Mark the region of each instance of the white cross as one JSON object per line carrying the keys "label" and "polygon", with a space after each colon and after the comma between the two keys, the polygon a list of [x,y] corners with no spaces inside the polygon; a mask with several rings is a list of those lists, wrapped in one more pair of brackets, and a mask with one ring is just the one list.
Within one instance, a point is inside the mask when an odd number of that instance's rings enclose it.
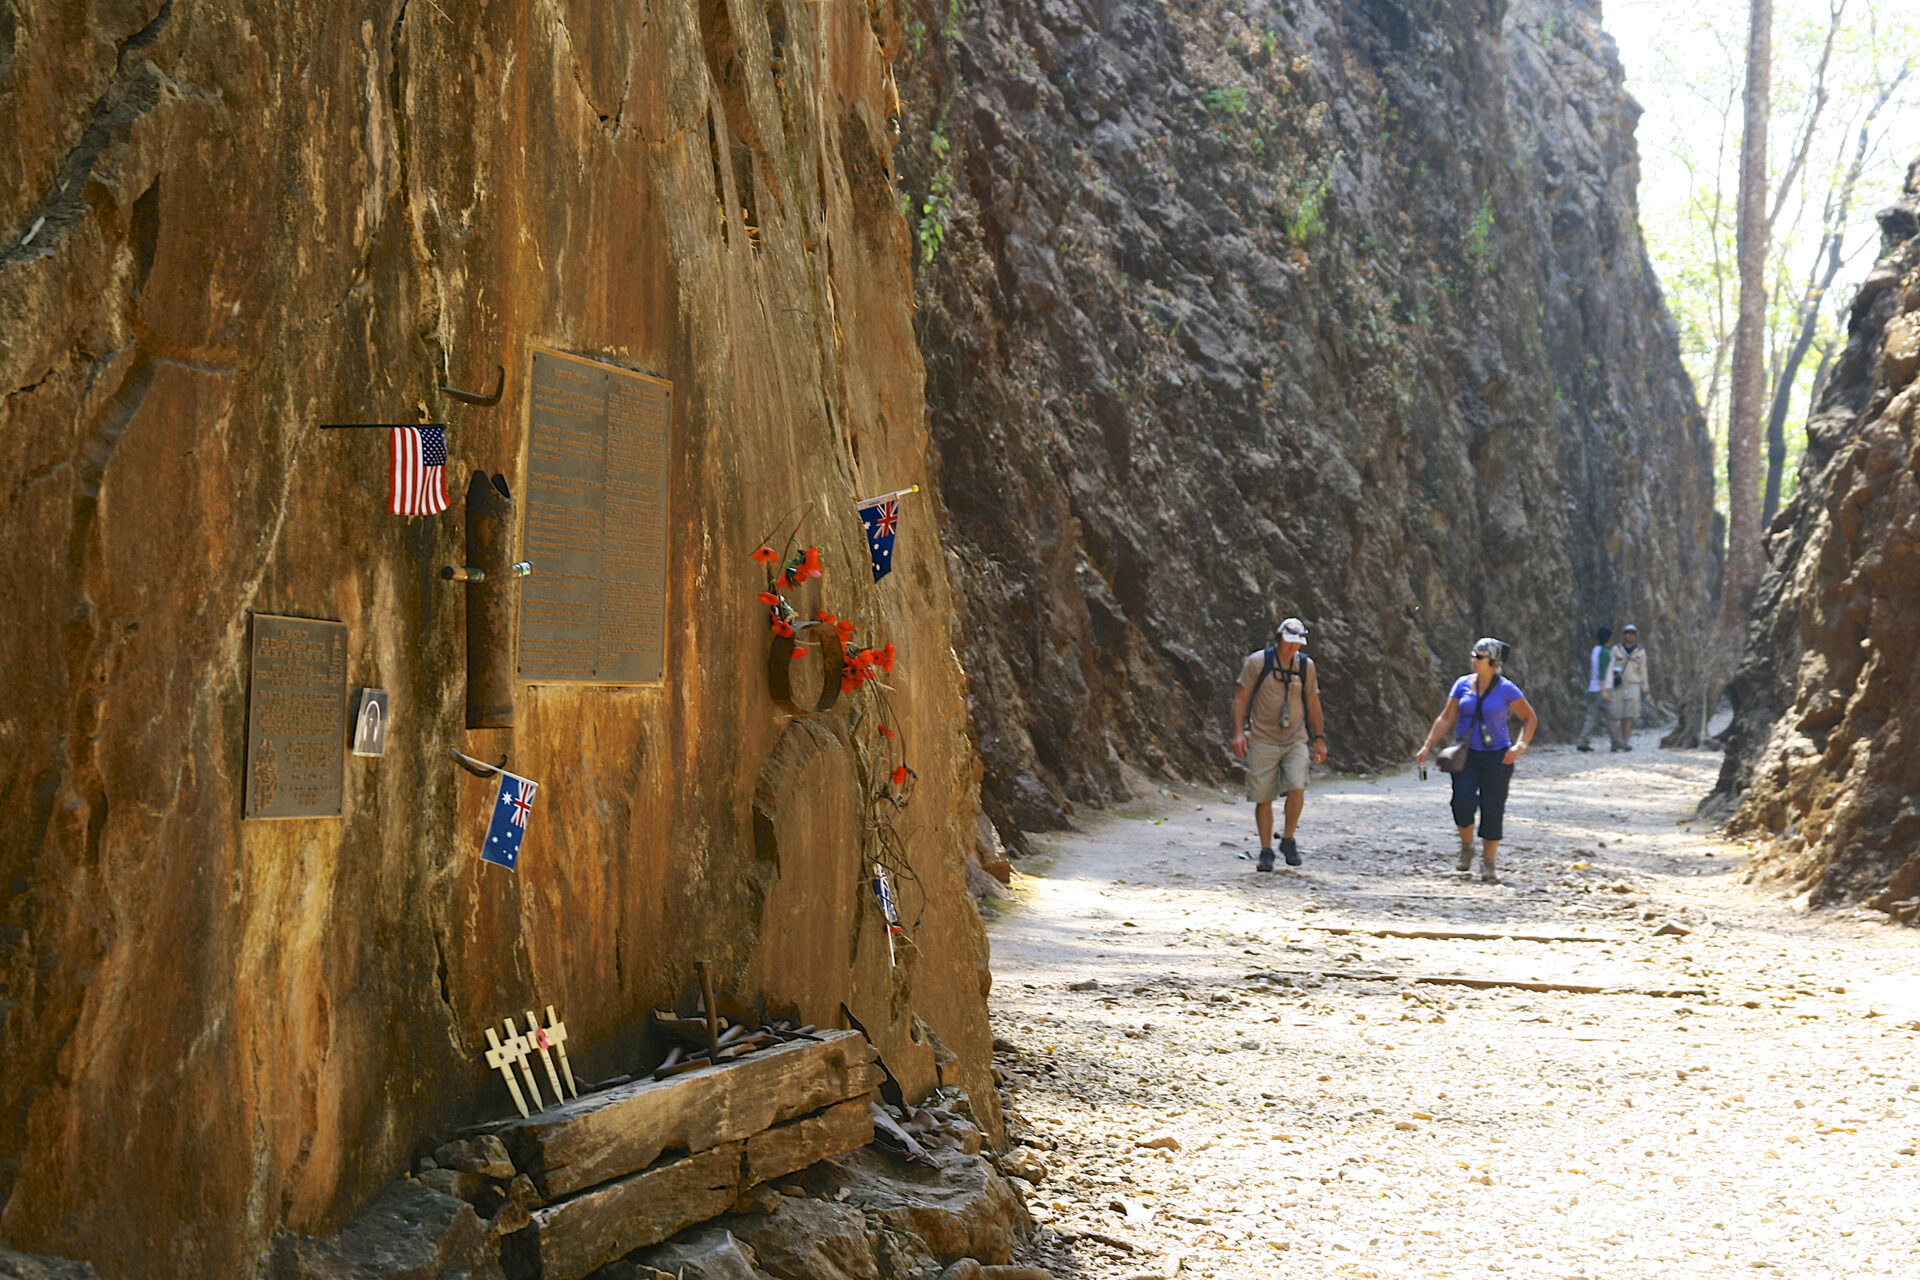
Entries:
{"label": "white cross", "polygon": [[490,1047],[484,1055],[488,1067],[501,1071],[517,1108],[525,1119],[530,1116],[526,1103],[513,1072],[513,1063],[525,1055],[525,1039],[517,1037],[510,1039],[504,1047],[493,1028],[489,1026],[484,1031]]}
{"label": "white cross", "polygon": [[558,1020],[554,1005],[548,1004],[546,1011],[548,1024],[545,1030],[550,1043],[558,1054],[568,1087],[574,1098],[580,1096],[571,1068],[565,1045],[568,1035],[564,1023]]}
{"label": "white cross", "polygon": [[523,1075],[530,1096],[536,1109],[544,1110],[546,1105],[539,1090],[531,1065],[532,1045],[528,1037],[520,1033],[512,1017],[508,1016],[503,1020],[510,1037],[508,1043],[517,1049],[516,1059]]}

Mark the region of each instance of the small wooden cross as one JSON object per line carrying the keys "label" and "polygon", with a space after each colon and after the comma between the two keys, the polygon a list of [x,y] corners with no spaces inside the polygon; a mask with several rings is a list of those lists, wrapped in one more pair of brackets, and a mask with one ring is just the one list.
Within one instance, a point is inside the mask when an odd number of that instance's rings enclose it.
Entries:
{"label": "small wooden cross", "polygon": [[564,1101],[566,1096],[561,1084],[550,1049],[553,1043],[548,1030],[540,1026],[533,1011],[526,1011],[526,1016],[529,1026],[529,1035],[532,1043],[538,1051],[557,1101]]}
{"label": "small wooden cross", "polygon": [[528,1092],[536,1109],[544,1110],[546,1105],[538,1088],[531,1064],[532,1044],[528,1037],[520,1033],[512,1017],[508,1016],[503,1020],[510,1038],[507,1043],[517,1048],[516,1060],[521,1069]]}
{"label": "small wooden cross", "polygon": [[501,1071],[516,1106],[523,1118],[530,1118],[530,1113],[513,1072],[513,1064],[525,1056],[525,1038],[514,1037],[518,1040],[517,1046],[512,1039],[503,1047],[493,1027],[489,1026],[484,1031],[490,1047],[484,1056],[488,1067]]}
{"label": "small wooden cross", "polygon": [[557,1019],[554,1005],[549,1004],[546,1009],[547,1025],[543,1032],[559,1057],[569,1091],[576,1098],[580,1096],[565,1046],[568,1035],[564,1023]]}

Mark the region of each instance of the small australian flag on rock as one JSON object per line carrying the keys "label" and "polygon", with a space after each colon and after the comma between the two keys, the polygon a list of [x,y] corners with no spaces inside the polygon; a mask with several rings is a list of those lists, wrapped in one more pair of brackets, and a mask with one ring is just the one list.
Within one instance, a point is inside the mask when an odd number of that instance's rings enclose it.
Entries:
{"label": "small australian flag on rock", "polygon": [[501,783],[481,856],[483,861],[494,863],[510,870],[515,869],[538,784],[502,770]]}
{"label": "small australian flag on rock", "polygon": [[885,498],[863,505],[858,510],[864,523],[869,544],[873,577],[876,582],[892,570],[893,548],[899,516],[899,504],[896,498]]}

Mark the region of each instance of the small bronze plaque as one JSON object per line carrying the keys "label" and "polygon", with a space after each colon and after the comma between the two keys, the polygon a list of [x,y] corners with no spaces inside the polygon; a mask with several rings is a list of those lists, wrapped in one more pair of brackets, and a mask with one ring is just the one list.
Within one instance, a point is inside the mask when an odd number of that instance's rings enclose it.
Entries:
{"label": "small bronze plaque", "polygon": [[346,721],[345,653],[348,630],[344,623],[256,614],[253,619],[248,717],[245,817],[254,818],[337,817],[342,813],[344,754],[343,732]]}
{"label": "small bronze plaque", "polygon": [[533,353],[524,548],[535,569],[522,588],[517,664],[520,680],[533,683],[640,684],[663,679],[669,440],[672,386],[670,382],[562,353],[538,349]]}

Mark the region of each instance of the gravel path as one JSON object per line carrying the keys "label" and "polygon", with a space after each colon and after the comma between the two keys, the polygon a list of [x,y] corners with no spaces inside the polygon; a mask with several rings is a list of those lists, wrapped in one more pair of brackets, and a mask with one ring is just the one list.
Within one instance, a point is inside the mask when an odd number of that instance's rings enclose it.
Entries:
{"label": "gravel path", "polygon": [[[1807,1277],[1920,1276],[1920,936],[1861,918],[1807,912],[1741,882],[1741,848],[1688,820],[1719,764],[1709,753],[1659,751],[1648,743],[1627,756],[1542,749],[1522,764],[1510,803],[1499,886],[1456,875],[1444,781],[1402,776],[1316,783],[1300,831],[1305,867],[1256,874],[1250,805],[1212,788],[1154,789],[1153,803],[1088,818],[1081,831],[1046,838],[1016,883],[1021,900],[992,924],[996,1044],[1015,1142],[1002,1167],[1027,1172],[1038,1233],[1030,1259],[1064,1276],[1665,1278],[1773,1274]],[[1595,988],[1586,992],[1421,981],[1448,977]],[[1493,935],[1481,939],[1379,936],[1386,931]]]}

